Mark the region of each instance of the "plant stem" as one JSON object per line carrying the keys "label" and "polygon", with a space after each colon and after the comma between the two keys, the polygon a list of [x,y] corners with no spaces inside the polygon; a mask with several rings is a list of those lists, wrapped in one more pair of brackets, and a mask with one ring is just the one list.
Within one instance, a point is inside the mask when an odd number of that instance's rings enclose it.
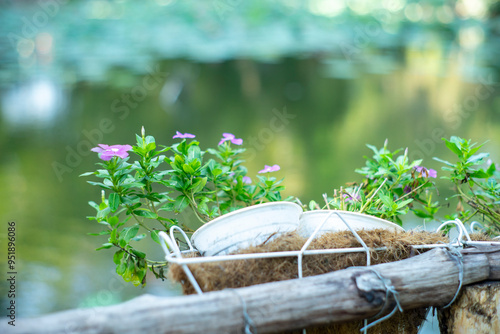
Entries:
{"label": "plant stem", "polygon": [[368,199],[360,210],[359,212],[361,213],[366,209],[368,205],[372,200],[374,197],[386,182],[387,180],[387,178],[386,177],[380,186],[379,186],[369,199]]}

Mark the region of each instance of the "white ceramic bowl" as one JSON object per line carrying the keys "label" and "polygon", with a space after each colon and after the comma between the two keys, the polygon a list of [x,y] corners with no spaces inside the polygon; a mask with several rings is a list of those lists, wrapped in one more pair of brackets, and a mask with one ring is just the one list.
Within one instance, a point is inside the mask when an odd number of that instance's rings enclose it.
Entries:
{"label": "white ceramic bowl", "polygon": [[303,213],[300,219],[298,233],[302,236],[307,238],[312,235],[316,228],[328,218],[328,219],[318,231],[317,236],[329,232],[333,232],[349,230],[346,225],[337,214],[338,212],[346,222],[355,230],[366,229],[364,230],[381,229],[379,228],[395,231],[404,231],[404,229],[398,225],[389,221],[372,216],[355,212],[336,210],[314,210]]}
{"label": "white ceramic bowl", "polygon": [[201,227],[192,235],[191,240],[192,244],[203,256],[224,255],[242,248],[263,243],[268,239],[271,240],[284,233],[296,230],[298,226],[300,216],[303,212],[301,207],[295,203],[287,202],[271,202],[256,205],[234,211],[217,218]]}

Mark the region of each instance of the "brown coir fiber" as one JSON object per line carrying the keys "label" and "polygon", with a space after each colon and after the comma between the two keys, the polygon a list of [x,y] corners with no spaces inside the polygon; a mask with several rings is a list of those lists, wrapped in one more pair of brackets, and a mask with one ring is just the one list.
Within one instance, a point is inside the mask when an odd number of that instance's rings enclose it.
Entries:
{"label": "brown coir fiber", "polygon": [[[189,265],[189,268],[203,291],[214,291],[229,288],[239,288],[269,282],[298,278],[297,257],[291,257],[281,258],[240,260]],[[448,239],[440,234],[421,231],[396,232],[380,229],[374,230],[361,230],[357,232],[367,246],[372,248],[383,247],[389,247],[386,251],[371,252],[371,264],[387,263],[407,258],[413,255],[411,245],[446,243]],[[366,253],[351,253],[349,254],[308,255],[303,257],[303,276],[310,276],[317,275],[354,266],[366,266]],[[238,253],[257,253],[300,250],[307,240],[294,232],[283,235],[273,240],[257,246],[253,246],[239,251]],[[308,249],[349,248],[362,246],[350,231],[343,231],[324,234],[313,241]],[[196,292],[187,279],[180,265],[172,264],[169,271],[169,277],[172,281],[181,283],[185,294],[192,294]]]}
{"label": "brown coir fiber", "polygon": [[[241,260],[188,265],[201,288],[204,292],[220,290],[227,288],[239,288],[269,282],[298,278],[297,257],[292,257],[280,258]],[[372,248],[389,247],[386,251],[371,252],[371,264],[387,263],[407,258],[418,253],[411,249],[411,245],[431,244],[448,242],[448,238],[440,234],[421,231],[395,232],[380,229],[367,231],[361,230],[357,232],[367,246]],[[303,257],[303,276],[312,276],[346,268],[352,266],[366,266],[366,253],[353,253],[348,254],[308,255]],[[374,334],[392,333],[417,334],[419,326],[425,318],[426,308],[406,311],[402,313],[397,312],[390,320],[381,323],[369,329],[369,333]],[[247,248],[237,253],[256,253],[300,250],[307,239],[300,236],[295,232],[291,232],[260,245]],[[308,249],[349,248],[362,246],[350,231],[343,231],[324,234],[313,241]],[[363,324],[362,320],[348,323],[332,324],[320,327],[308,329],[307,334],[332,333],[358,333]],[[194,289],[187,279],[181,266],[172,263],[169,272],[169,279],[182,284],[183,291],[186,295],[195,293]],[[300,331],[288,333],[303,333]]]}

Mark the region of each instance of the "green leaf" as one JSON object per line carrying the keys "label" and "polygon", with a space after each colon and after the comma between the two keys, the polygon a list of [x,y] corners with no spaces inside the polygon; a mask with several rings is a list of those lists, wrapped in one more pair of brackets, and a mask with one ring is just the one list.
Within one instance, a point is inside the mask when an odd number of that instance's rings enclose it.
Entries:
{"label": "green leaf", "polygon": [[146,254],[137,250],[133,249],[131,249],[131,252],[136,256],[142,259],[144,259],[146,255]]}
{"label": "green leaf", "polygon": [[139,226],[138,224],[134,224],[136,225],[126,228],[124,228],[120,234],[120,240],[123,240],[128,244],[133,237],[135,237],[138,232],[139,228]]}
{"label": "green leaf", "polygon": [[99,211],[99,205],[97,205],[94,201],[90,201],[87,203],[97,211]]}
{"label": "green leaf", "polygon": [[79,177],[87,176],[92,175],[96,174],[94,173],[96,172],[85,172],[87,173],[80,174]]}
{"label": "green leaf", "polygon": [[390,197],[386,195],[381,194],[378,196],[383,203],[383,204],[389,208],[392,208],[392,206],[394,203]]}
{"label": "green leaf", "polygon": [[467,163],[475,163],[479,162],[483,159],[489,156],[489,153],[479,153],[479,154],[471,156],[468,160],[467,158]]}
{"label": "green leaf", "polygon": [[449,149],[459,157],[461,157],[463,156],[462,152],[458,146],[457,146],[456,142],[449,141],[445,138],[442,139],[445,141],[445,144],[448,148]]}
{"label": "green leaf", "polygon": [[432,215],[422,210],[415,209],[411,211],[418,217],[423,218],[428,218],[432,219],[433,217]]}
{"label": "green leaf", "polygon": [[150,234],[152,240],[157,243],[160,244],[161,244],[160,238],[158,234],[159,234],[160,231],[156,230],[152,230]]}
{"label": "green leaf", "polygon": [[404,207],[413,201],[413,199],[408,199],[401,202],[398,202],[397,204],[397,208],[399,209]]}
{"label": "green leaf", "polygon": [[190,162],[196,159],[200,160],[201,158],[201,151],[198,145],[193,145],[189,147],[187,157],[187,161]]}
{"label": "green leaf", "polygon": [[86,182],[92,185],[100,186],[102,188],[107,189],[111,189],[111,187],[103,184],[103,183],[96,182],[90,181],[88,181]]}
{"label": "green leaf", "polygon": [[106,231],[102,231],[98,233],[87,233],[87,235],[95,236],[108,235],[109,235],[111,231],[109,230],[104,230]]}
{"label": "green leaf", "polygon": [[116,193],[111,193],[109,196],[108,201],[111,212],[115,212],[118,208],[120,203],[120,196]]}
{"label": "green leaf", "polygon": [[471,177],[476,178],[481,178],[486,179],[484,178],[489,178],[490,176],[489,174],[480,169],[480,170],[475,171],[471,173],[470,174]]}
{"label": "green leaf", "polygon": [[489,176],[493,176],[493,175],[496,170],[496,168],[495,163],[491,163],[486,172]]}
{"label": "green leaf", "polygon": [[113,216],[109,218],[108,217],[108,222],[111,227],[113,227],[119,223],[119,218],[117,216]]}
{"label": "green leaf", "polygon": [[319,206],[316,201],[312,200],[309,203],[308,208],[309,206],[309,210],[312,210],[310,211],[318,209]]}
{"label": "green leaf", "polygon": [[207,182],[207,177],[202,177],[204,178],[197,178],[193,184],[191,185],[189,189],[194,193],[198,193],[199,192],[203,189]]}
{"label": "green leaf", "polygon": [[144,187],[144,184],[140,182],[125,182],[127,183],[122,183],[121,186],[122,188],[127,189],[134,187],[140,188]]}
{"label": "green leaf", "polygon": [[184,159],[183,157],[179,155],[175,155],[174,161],[174,165],[178,168],[181,169],[183,164],[184,164]]}
{"label": "green leaf", "polygon": [[451,167],[454,167],[455,165],[445,160],[439,159],[441,158],[433,157],[433,160],[435,160],[439,162],[443,163]]}
{"label": "green leaf", "polygon": [[115,228],[111,231],[109,241],[112,243],[116,243],[118,240],[118,232],[116,228]]}
{"label": "green leaf", "polygon": [[176,199],[174,203],[174,207],[175,211],[180,212],[182,212],[189,204],[189,202],[186,196],[184,195],[179,195]]}
{"label": "green leaf", "polygon": [[120,265],[119,263],[116,267],[116,273],[121,276],[122,276],[125,281],[125,277],[123,277],[123,276],[127,270],[127,256],[124,256],[120,261]]}
{"label": "green leaf", "polygon": [[133,238],[132,239],[132,240],[137,241],[139,241],[146,237],[146,234],[143,233],[143,234],[138,235]]}
{"label": "green leaf", "polygon": [[120,250],[116,252],[115,253],[113,256],[113,262],[117,265],[119,265],[121,262],[123,258],[123,257],[126,253],[125,251],[121,250]]}
{"label": "green leaf", "polygon": [[182,166],[182,170],[183,169],[185,173],[193,175],[195,174],[195,172],[191,166],[187,164],[183,164]]}
{"label": "green leaf", "polygon": [[113,245],[112,243],[105,243],[100,247],[95,250],[97,251],[103,249],[108,249],[114,246]]}
{"label": "green leaf", "polygon": [[155,219],[157,218],[157,214],[146,209],[136,209],[138,210],[134,210],[133,213],[138,216],[144,217],[150,219]]}

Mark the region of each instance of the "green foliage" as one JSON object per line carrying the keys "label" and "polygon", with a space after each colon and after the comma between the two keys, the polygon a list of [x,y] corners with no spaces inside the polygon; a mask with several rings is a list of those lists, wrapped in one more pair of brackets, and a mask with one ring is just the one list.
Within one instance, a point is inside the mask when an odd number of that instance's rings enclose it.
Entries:
{"label": "green foliage", "polygon": [[365,177],[359,185],[353,184],[347,187],[334,190],[333,197],[327,199],[326,207],[363,213],[379,217],[402,225],[402,217],[410,211],[419,217],[427,219],[433,219],[439,208],[438,202],[432,202],[432,194],[435,186],[429,179],[435,177],[435,171],[421,166],[421,160],[409,162],[407,149],[400,155],[401,150],[391,151],[387,148],[388,142],[386,141],[381,149],[371,145],[367,145],[373,152],[372,158],[366,157],[366,165],[354,171]]}
{"label": "green foliage", "polygon": [[[444,164],[442,169],[450,174],[441,178],[448,180],[453,184],[455,192],[454,198],[457,200],[457,212],[449,218],[458,218],[465,222],[475,219],[479,219],[489,234],[494,235],[500,233],[500,189],[499,178],[500,174],[497,170],[495,164],[490,161],[485,164],[485,159],[489,157],[489,153],[479,153],[479,150],[484,144],[471,143],[471,140],[467,140],[454,136],[449,139],[443,138],[447,148],[455,155],[455,160],[451,162],[437,158],[434,159]],[[481,169],[479,165],[486,165]]]}
{"label": "green foliage", "polygon": [[[114,258],[117,273],[135,285],[144,285],[146,281],[145,275],[148,267],[157,277],[163,278],[163,269],[168,264],[164,261],[153,261],[146,258],[146,254],[136,249],[136,243],[147,236],[155,242],[160,243],[158,232],[163,231],[168,232],[173,225],[180,225],[178,221],[168,217],[190,209],[203,224],[221,215],[243,207],[270,201],[280,201],[282,198],[280,193],[284,188],[282,181],[270,176],[259,176],[256,185],[249,182],[246,168],[242,165],[243,161],[240,157],[245,149],[232,147],[231,142],[227,140],[221,143],[216,149],[212,148],[202,151],[198,141],[184,139],[170,146],[157,145],[154,136],[146,136],[143,130],[142,136],[136,135],[137,143],[131,149],[137,159],[131,162],[129,157],[114,156],[110,160],[97,163],[100,168],[96,171],[82,174],[82,176],[95,175],[101,182],[87,181],[93,185],[103,188],[101,203],[88,202],[96,211],[96,215],[88,218],[105,226],[105,230],[94,235],[107,235],[108,239],[99,249],[118,248]],[[182,224],[179,226],[189,233],[194,231]],[[139,234],[140,230],[146,233]]]}
{"label": "green foliage", "polygon": [[[148,267],[156,277],[163,279],[166,262],[149,260],[147,255],[136,248],[139,241],[147,237],[160,244],[159,231],[168,232],[172,226],[178,226],[188,233],[194,232],[173,218],[165,216],[191,210],[202,224],[234,210],[255,204],[282,200],[283,180],[269,176],[269,172],[277,170],[279,166],[267,167],[256,176],[257,182],[252,183],[240,157],[245,149],[232,147],[229,137],[221,141],[217,147],[202,151],[198,141],[184,139],[170,146],[157,145],[154,137],[137,135],[137,144],[131,148],[137,159],[130,163],[128,155],[97,163],[100,168],[83,176],[95,175],[101,182],[87,181],[102,188],[101,203],[88,202],[96,211],[96,215],[87,218],[105,226],[104,230],[93,235],[106,236],[107,240],[97,250],[115,248],[114,260],[117,272],[125,280],[137,286],[146,284],[146,274]],[[381,149],[367,144],[373,155],[366,158],[365,166],[354,170],[363,177],[362,181],[334,190],[332,198],[324,194],[325,208],[360,212],[403,224],[402,217],[411,212],[417,217],[426,220],[434,220],[441,206],[433,197],[437,189],[432,180],[438,175],[435,170],[421,166],[421,160],[409,161],[408,150],[389,150],[387,140]],[[479,168],[490,154],[478,152],[482,146],[458,137],[443,140],[446,146],[457,158],[455,162],[434,158],[445,165],[442,169],[450,174],[442,177],[454,185],[456,194],[452,197],[458,201],[456,214],[444,218],[451,219],[458,218],[465,222],[479,217],[490,234],[498,234],[500,230],[500,191],[499,174],[494,163],[488,163],[485,168]],[[318,203],[311,201],[306,209],[312,210],[321,209]]]}

